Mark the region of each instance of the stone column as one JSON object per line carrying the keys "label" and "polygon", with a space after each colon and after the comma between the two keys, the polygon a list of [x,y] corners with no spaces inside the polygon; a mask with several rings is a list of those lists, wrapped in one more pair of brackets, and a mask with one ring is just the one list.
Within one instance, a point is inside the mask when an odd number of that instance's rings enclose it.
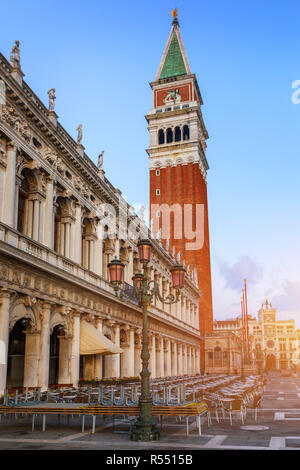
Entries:
{"label": "stone column", "polygon": [[183,348],[183,375],[187,375],[188,373],[187,356],[187,347],[184,343]]}
{"label": "stone column", "polygon": [[172,376],[178,376],[178,372],[177,357],[177,344],[178,343],[174,342],[172,344],[172,350],[173,348],[172,355]]}
{"label": "stone column", "polygon": [[162,337],[160,337],[159,342],[158,352],[157,363],[159,371],[159,375],[156,376],[163,377],[166,375],[165,370],[164,351],[164,341]]}
{"label": "stone column", "polygon": [[28,237],[32,238],[33,222],[33,201],[29,199],[26,199],[25,204],[25,214],[24,219],[25,217],[24,226],[24,232]]}
{"label": "stone column", "polygon": [[133,377],[134,375],[134,330],[132,327],[129,331],[129,356],[128,373],[128,377]]}
{"label": "stone column", "polygon": [[166,348],[165,349],[165,364],[166,362],[165,375],[167,376],[171,376],[171,343],[169,339],[167,339],[165,343]]}
{"label": "stone column", "polygon": [[41,335],[40,359],[39,364],[39,380],[38,386],[42,388],[42,392],[48,389],[49,379],[50,341],[50,327],[51,305],[46,302],[42,304]]}
{"label": "stone column", "polygon": [[79,378],[80,360],[80,313],[73,313],[73,331],[71,345],[71,368],[70,381],[76,388],[78,385]]}
{"label": "stone column", "polygon": [[59,365],[58,384],[71,384],[70,375],[70,367],[72,359],[71,358],[71,348],[72,344],[71,342],[72,338],[69,334],[65,336],[59,336]]}
{"label": "stone column", "polygon": [[17,148],[13,142],[7,143],[7,151],[6,168],[4,182],[4,187],[3,200],[5,200],[5,204],[2,204],[2,221],[9,226],[14,227],[15,217],[15,205],[16,183],[16,160]]}
{"label": "stone column", "polygon": [[[18,220],[18,211],[19,195],[19,191],[22,180],[21,180],[20,176],[16,175],[16,181],[15,194],[15,198],[14,217],[14,227],[17,228]],[[1,191],[0,193],[1,195]]]}
{"label": "stone column", "polygon": [[39,241],[40,225],[40,206],[41,202],[40,199],[34,199],[33,202],[33,220],[32,237],[34,240]]}
{"label": "stone column", "polygon": [[161,352],[163,349],[162,339],[159,337],[157,337],[156,357],[156,377],[161,377],[163,376],[162,367],[163,363],[162,362],[162,356]]}
{"label": "stone column", "polygon": [[10,293],[3,289],[0,293],[0,398],[4,393],[6,388],[7,372],[8,349],[9,337],[9,319],[10,297]]}
{"label": "stone column", "polygon": [[114,249],[113,258],[116,257],[119,259],[120,255],[120,241],[117,237],[115,240],[115,244]]}
{"label": "stone column", "polygon": [[48,176],[47,180],[46,193],[46,199],[44,203],[44,213],[43,236],[43,244],[52,249],[54,248],[54,227],[55,223],[54,214],[53,200],[54,190],[54,182],[52,178]]}
{"label": "stone column", "polygon": [[184,295],[181,295],[181,320],[185,322],[186,322],[186,316],[185,303],[185,299]]}
{"label": "stone column", "polygon": [[136,332],[138,338],[135,342],[135,346],[134,355],[135,355],[134,362],[134,376],[139,377],[142,369],[141,356],[141,352],[142,348],[141,343],[141,333],[139,329],[138,332]]}
{"label": "stone column", "polygon": [[[112,376],[118,378],[120,377],[120,354],[113,354],[111,356],[112,372]],[[115,323],[114,328],[114,342],[119,348],[120,346],[120,325]]]}
{"label": "stone column", "polygon": [[25,350],[24,373],[24,387],[38,387],[38,368],[39,362],[40,340],[40,332],[32,331],[34,332],[28,331],[26,334]]}
{"label": "stone column", "polygon": [[[101,355],[99,355],[95,357],[95,378],[101,379],[103,374],[102,372],[103,368],[103,356]],[[103,320],[101,319],[97,319],[97,328],[98,332],[102,334],[103,326]]]}
{"label": "stone column", "polygon": [[200,357],[200,349],[199,347],[196,351],[196,360],[197,374],[200,374],[201,370]]}
{"label": "stone column", "polygon": [[183,358],[182,343],[178,344],[178,375],[181,376],[183,375]]}
{"label": "stone column", "polygon": [[192,348],[190,347],[188,347],[188,371],[189,375],[192,375]]}
{"label": "stone column", "polygon": [[152,335],[152,344],[151,361],[151,378],[156,378],[156,339],[155,335]]}
{"label": "stone column", "polygon": [[195,362],[195,350],[192,346],[191,351],[191,365],[192,375],[195,375],[196,374],[195,369],[196,371]]}
{"label": "stone column", "polygon": [[124,350],[123,354],[122,363],[121,377],[130,377],[134,376],[134,329],[130,328],[128,328],[127,335],[127,344],[123,346],[122,344],[122,349]]}
{"label": "stone column", "polygon": [[81,209],[81,205],[77,202],[75,205],[75,220],[74,224],[72,224],[71,228],[72,248],[71,259],[75,262],[79,264],[81,264],[81,259],[82,255],[81,253],[82,249],[81,232],[82,229],[81,224],[81,218],[82,214]]}
{"label": "stone column", "polygon": [[71,248],[71,224],[68,222],[66,222],[65,225],[65,251],[64,253],[65,257],[70,258]]}

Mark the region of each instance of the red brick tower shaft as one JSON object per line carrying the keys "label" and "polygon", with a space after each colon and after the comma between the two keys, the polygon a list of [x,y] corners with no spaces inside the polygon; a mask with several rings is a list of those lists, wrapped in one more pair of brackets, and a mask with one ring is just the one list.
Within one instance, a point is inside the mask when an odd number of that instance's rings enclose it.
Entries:
{"label": "red brick tower shaft", "polygon": [[[151,85],[154,97],[153,107],[146,117],[149,125],[150,141],[148,152],[150,163],[150,216],[153,233],[161,237],[164,243],[169,239],[169,249],[188,269],[190,275],[197,281],[201,294],[199,301],[199,310],[200,332],[202,336],[207,332],[212,331],[213,323],[209,231],[206,173],[209,167],[206,158],[206,140],[208,136],[202,116],[201,107],[203,103],[196,77],[190,70],[180,34],[178,21],[175,19],[155,80]],[[204,342],[202,342],[201,369],[204,365]]]}

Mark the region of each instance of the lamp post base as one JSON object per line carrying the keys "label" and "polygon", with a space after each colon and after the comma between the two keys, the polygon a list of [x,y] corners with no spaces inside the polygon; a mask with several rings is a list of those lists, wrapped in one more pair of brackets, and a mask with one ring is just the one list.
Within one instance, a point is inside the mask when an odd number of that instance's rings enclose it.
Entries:
{"label": "lamp post base", "polygon": [[131,440],[134,441],[141,441],[143,442],[156,441],[160,439],[160,434],[156,427],[156,425],[153,421],[147,422],[142,422],[138,420],[137,420],[132,430],[131,435]]}

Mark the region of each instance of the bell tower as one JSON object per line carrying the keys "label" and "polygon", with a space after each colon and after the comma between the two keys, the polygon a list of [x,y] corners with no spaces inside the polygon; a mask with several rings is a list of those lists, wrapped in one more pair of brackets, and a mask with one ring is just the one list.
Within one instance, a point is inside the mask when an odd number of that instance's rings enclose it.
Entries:
{"label": "bell tower", "polygon": [[[150,83],[153,91],[153,107],[146,116],[150,138],[150,144],[147,151],[150,163],[150,216],[153,235],[158,236],[180,262],[185,262],[186,267],[197,279],[201,295],[199,302],[200,334],[213,330],[213,321],[210,254],[207,193],[207,171],[209,167],[206,158],[206,142],[208,135],[202,116],[201,107],[203,103],[196,77],[191,72],[181,37],[177,17],[177,12],[175,9],[172,27],[154,82]],[[204,353],[201,360],[203,368]]]}

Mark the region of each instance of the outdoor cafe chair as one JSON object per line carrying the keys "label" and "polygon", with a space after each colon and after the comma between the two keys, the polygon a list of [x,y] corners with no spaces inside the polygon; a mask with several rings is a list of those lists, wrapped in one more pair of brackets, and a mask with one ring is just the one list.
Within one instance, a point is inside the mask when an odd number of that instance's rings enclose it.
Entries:
{"label": "outdoor cafe chair", "polygon": [[240,416],[243,425],[244,423],[244,419],[246,411],[245,405],[243,399],[239,398],[237,399],[221,399],[224,419],[225,419],[226,413],[227,412],[228,412],[230,420],[230,424],[232,427],[232,417],[235,415]]}
{"label": "outdoor cafe chair", "polygon": [[257,421],[258,411],[258,409],[261,409],[262,405],[262,396],[258,395],[256,395],[251,403],[248,403],[246,406],[246,410],[244,411],[252,410],[254,411],[254,415],[255,421]]}
{"label": "outdoor cafe chair", "polygon": [[207,410],[208,426],[210,426],[212,422],[212,413],[214,413],[217,421],[219,424],[219,415],[218,413],[219,407],[218,403],[209,398],[205,396],[204,398],[203,396],[203,401],[206,405],[207,406]]}

